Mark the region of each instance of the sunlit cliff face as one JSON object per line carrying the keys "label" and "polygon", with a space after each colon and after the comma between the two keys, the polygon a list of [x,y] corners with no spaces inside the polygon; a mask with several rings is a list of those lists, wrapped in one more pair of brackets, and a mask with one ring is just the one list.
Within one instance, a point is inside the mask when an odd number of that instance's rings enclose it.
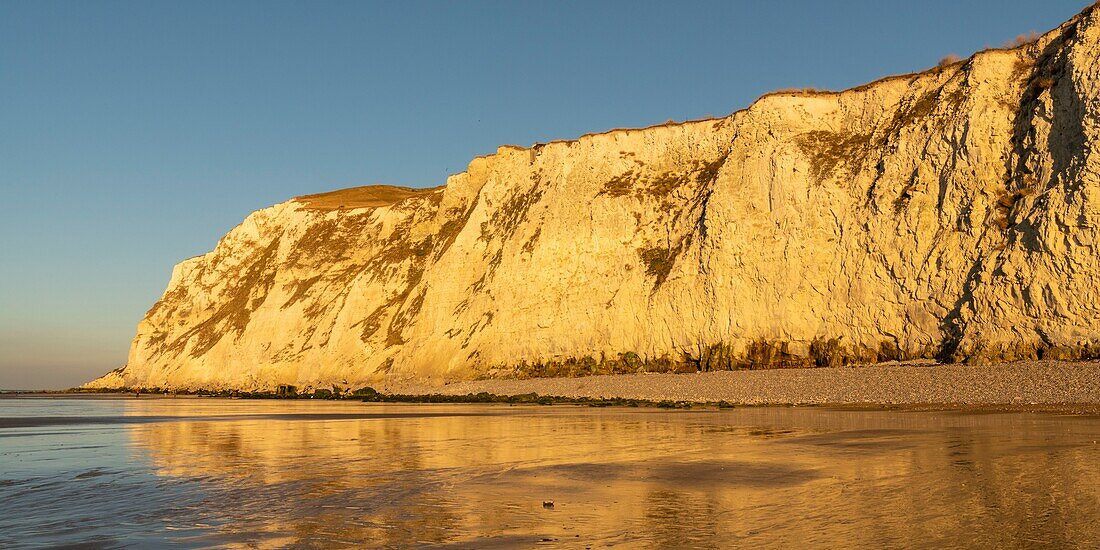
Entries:
{"label": "sunlit cliff face", "polygon": [[442,378],[811,365],[917,358],[980,362],[1029,358],[1092,358],[1100,355],[1100,156],[1092,153],[1100,133],[1100,11],[1090,8],[1061,27],[1020,48],[980,52],[968,60],[918,74],[893,77],[838,93],[780,92],[726,118],[603,133],[528,148],[502,147],[435,189],[362,188],[295,199],[252,214],[208,254],[179,263],[164,295],[142,321],[125,367],[90,384],[95,387],[274,389],[278,384],[319,387],[368,385],[387,374]]}
{"label": "sunlit cliff face", "polygon": [[1098,535],[1094,520],[1100,508],[1099,466],[1093,447],[1081,444],[1082,433],[1094,428],[1085,419],[1069,428],[1025,415],[906,414],[783,409],[667,413],[654,410],[613,411],[566,407],[533,411],[522,407],[418,407],[349,405],[338,410],[285,402],[261,405],[252,401],[246,411],[234,405],[182,404],[135,404],[130,414],[255,415],[133,425],[130,437],[163,479],[201,482],[208,495],[188,511],[198,523],[220,525],[215,540],[277,545],[324,540],[400,545],[463,543],[483,547],[549,539],[597,545],[712,546],[731,543],[792,545],[843,540],[858,546],[925,544],[1001,547],[1032,538],[1056,546]]}

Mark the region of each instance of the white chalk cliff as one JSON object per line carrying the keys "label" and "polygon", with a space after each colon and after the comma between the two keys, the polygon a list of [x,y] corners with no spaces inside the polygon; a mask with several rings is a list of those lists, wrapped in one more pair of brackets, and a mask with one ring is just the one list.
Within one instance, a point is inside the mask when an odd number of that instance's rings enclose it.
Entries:
{"label": "white chalk cliff", "polygon": [[842,92],[777,92],[725,118],[602,133],[525,148],[504,146],[433,190],[375,186],[302,197],[255,212],[221,240],[212,252],[177,264],[166,291],[141,322],[126,365],[90,383],[89,387],[126,387],[270,389],[278,385],[360,387],[387,375],[444,378],[835,364],[918,358],[984,362],[1038,357],[1089,358],[1100,355],[1100,10],[1091,7],[1057,29],[1022,47],[979,52],[967,60],[914,75],[892,77]]}

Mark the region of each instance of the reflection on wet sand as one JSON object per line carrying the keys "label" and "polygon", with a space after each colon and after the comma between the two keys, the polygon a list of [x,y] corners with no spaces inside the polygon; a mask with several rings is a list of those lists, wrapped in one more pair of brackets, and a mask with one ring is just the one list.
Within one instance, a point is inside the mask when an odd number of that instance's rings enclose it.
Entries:
{"label": "reflection on wet sand", "polygon": [[[1093,546],[1100,543],[1095,519],[1100,511],[1100,423],[1090,418],[1035,415],[844,411],[816,409],[750,409],[699,411],[557,407],[396,406],[349,404],[171,401],[133,403],[127,414],[180,416],[180,421],[133,424],[128,430],[137,450],[146,453],[159,477],[197,483],[204,493],[200,502],[174,518],[180,529],[211,525],[194,543],[221,543],[346,545],[479,547],[528,545],[544,541],[559,546],[727,547],[737,545],[983,546]],[[382,418],[325,420],[322,413],[393,412]],[[279,413],[279,418],[223,419],[239,414]]]}

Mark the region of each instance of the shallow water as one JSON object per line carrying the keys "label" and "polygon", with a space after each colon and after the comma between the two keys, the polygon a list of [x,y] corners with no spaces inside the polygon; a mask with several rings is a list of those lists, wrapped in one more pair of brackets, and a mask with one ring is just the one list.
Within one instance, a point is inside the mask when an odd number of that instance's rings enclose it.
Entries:
{"label": "shallow water", "polygon": [[813,408],[760,408],[677,411],[556,406],[392,405],[334,402],[143,398],[139,399],[0,399],[0,548],[78,544],[96,547],[492,547],[855,547],[1099,547],[1100,539],[1100,419],[1027,413],[973,414],[952,412],[854,411]]}

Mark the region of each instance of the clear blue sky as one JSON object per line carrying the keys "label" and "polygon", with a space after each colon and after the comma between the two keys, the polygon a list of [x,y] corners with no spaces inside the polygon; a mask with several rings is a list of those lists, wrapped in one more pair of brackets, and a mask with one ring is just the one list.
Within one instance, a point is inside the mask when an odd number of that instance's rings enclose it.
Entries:
{"label": "clear blue sky", "polygon": [[0,388],[69,387],[123,364],[137,323],[162,292],[175,262],[211,250],[218,238],[253,210],[302,194],[371,183],[434,186],[503,142],[524,145],[608,129],[727,114],[772,89],[791,87],[845,88],[886,75],[928,68],[948,53],[966,55],[1024,33],[1051,29],[1086,6],[1085,0],[910,1],[512,2],[59,2],[2,0],[0,8]]}

